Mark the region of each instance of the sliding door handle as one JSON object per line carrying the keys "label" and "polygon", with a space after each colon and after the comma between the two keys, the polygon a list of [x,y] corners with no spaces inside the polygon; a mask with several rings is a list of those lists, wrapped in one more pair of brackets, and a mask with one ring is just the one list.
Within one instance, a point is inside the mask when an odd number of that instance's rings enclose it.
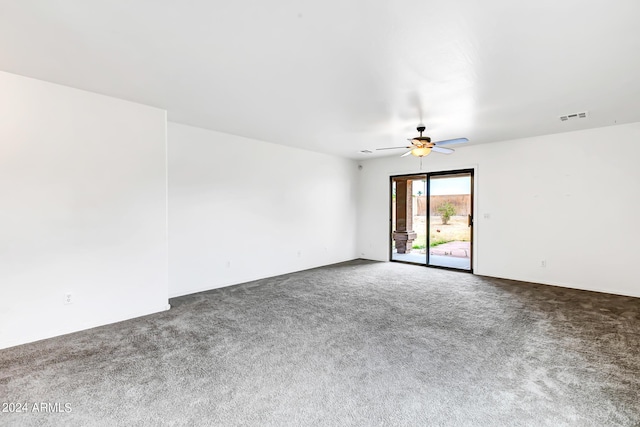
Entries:
{"label": "sliding door handle", "polygon": [[471,214],[468,214],[468,227],[471,227],[473,223],[473,219]]}

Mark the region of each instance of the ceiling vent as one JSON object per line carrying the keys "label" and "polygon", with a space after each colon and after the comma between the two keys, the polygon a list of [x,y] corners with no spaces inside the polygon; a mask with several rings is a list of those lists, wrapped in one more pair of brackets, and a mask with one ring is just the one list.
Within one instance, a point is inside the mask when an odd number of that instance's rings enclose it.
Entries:
{"label": "ceiling vent", "polygon": [[566,115],[560,116],[560,120],[564,122],[565,121],[573,120],[578,119],[583,119],[588,117],[588,112],[586,111],[584,112],[574,113]]}

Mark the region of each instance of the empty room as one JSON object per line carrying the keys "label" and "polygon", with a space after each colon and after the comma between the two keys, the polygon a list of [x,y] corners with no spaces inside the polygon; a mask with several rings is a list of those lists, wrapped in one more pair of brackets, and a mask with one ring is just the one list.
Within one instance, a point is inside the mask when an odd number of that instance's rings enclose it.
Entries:
{"label": "empty room", "polygon": [[194,426],[640,426],[640,223],[640,78],[640,3],[634,0],[538,2],[483,1],[300,1],[0,0],[0,426]]}

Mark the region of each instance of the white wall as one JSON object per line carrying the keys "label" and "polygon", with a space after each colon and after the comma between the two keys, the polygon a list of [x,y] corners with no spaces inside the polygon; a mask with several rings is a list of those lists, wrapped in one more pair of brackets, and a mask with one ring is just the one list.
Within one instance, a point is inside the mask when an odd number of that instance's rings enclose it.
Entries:
{"label": "white wall", "polygon": [[[66,87],[0,72],[0,348],[11,346],[156,312],[167,308],[166,145],[166,116],[164,111]],[[69,305],[62,304],[66,292],[71,292],[75,301]]]}
{"label": "white wall", "polygon": [[169,123],[169,232],[170,254],[169,272],[170,296],[176,296],[353,259],[356,255],[356,192],[357,166],[354,161],[173,123]]}
{"label": "white wall", "polygon": [[[484,275],[635,296],[640,297],[640,284],[637,271],[640,237],[640,223],[636,218],[640,208],[640,169],[637,162],[640,157],[640,123],[457,148],[455,153],[449,156],[433,154],[424,159],[424,170],[433,171],[476,167],[475,273]],[[359,184],[359,207],[358,252],[362,258],[388,260],[389,175],[419,172],[419,159],[387,157],[362,161]],[[547,268],[540,267],[541,260],[546,260]]]}

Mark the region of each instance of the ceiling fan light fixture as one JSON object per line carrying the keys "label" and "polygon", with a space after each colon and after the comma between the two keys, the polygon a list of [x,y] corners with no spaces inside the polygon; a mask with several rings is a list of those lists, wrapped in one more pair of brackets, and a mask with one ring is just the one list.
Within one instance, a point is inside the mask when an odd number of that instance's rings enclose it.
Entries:
{"label": "ceiling fan light fixture", "polygon": [[411,154],[414,156],[419,157],[423,157],[429,155],[431,151],[431,147],[418,147],[411,150]]}

